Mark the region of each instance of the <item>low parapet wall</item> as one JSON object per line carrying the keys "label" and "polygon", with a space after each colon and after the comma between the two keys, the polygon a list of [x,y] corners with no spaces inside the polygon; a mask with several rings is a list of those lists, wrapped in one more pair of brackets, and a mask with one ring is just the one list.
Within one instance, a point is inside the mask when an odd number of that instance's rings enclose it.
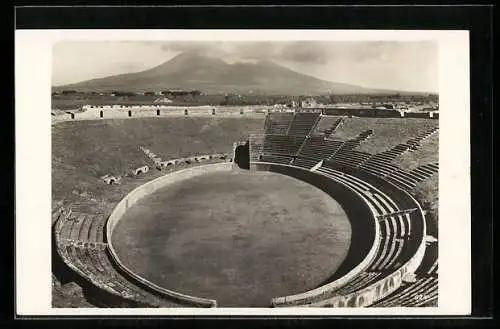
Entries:
{"label": "low parapet wall", "polygon": [[136,188],[120,201],[111,214],[107,221],[106,228],[106,235],[108,243],[108,251],[116,266],[123,272],[127,274],[130,278],[151,289],[157,293],[167,298],[175,300],[184,304],[200,307],[216,307],[217,304],[215,300],[186,295],[160,287],[136,274],[121,262],[112,244],[112,234],[116,225],[130,207],[146,196],[173,183],[181,181],[185,179],[211,172],[229,171],[233,168],[231,163],[217,163],[189,168],[168,174],[153,180]]}

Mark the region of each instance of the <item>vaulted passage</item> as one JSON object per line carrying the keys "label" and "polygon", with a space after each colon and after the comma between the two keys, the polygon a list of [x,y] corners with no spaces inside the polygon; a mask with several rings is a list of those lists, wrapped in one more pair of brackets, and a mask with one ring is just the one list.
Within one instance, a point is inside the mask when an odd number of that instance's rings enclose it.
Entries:
{"label": "vaulted passage", "polygon": [[243,145],[238,145],[235,150],[234,162],[238,165],[239,168],[248,170],[250,168],[249,163],[249,145],[248,141]]}

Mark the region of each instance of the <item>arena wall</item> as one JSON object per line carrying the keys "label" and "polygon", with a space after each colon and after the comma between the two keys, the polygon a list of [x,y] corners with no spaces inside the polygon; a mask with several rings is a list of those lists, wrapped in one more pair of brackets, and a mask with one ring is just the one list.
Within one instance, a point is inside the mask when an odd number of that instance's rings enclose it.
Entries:
{"label": "arena wall", "polygon": [[119,203],[115,208],[108,219],[106,226],[106,235],[108,243],[108,251],[112,259],[121,271],[125,273],[132,279],[144,285],[168,298],[176,300],[185,304],[204,307],[216,307],[218,303],[214,300],[196,297],[183,294],[160,287],[136,274],[125,266],[120,260],[112,244],[112,234],[116,225],[128,209],[141,199],[150,194],[173,183],[210,172],[228,171],[232,169],[232,163],[225,162],[221,163],[211,164],[189,168],[175,172],[166,175],[155,179],[138,187],[132,191],[123,199]]}

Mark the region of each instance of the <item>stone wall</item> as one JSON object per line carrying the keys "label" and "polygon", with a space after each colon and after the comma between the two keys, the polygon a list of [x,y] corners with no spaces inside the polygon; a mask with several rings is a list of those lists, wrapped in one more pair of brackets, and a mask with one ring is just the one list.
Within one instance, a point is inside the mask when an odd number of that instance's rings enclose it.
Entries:
{"label": "stone wall", "polygon": [[157,117],[185,116],[186,109],[188,116],[203,117],[264,117],[266,111],[252,107],[231,107],[209,106],[187,107],[156,105],[146,106],[122,106],[118,105],[92,106],[86,105],[81,109],[84,111],[68,111],[60,114],[52,113],[52,119],[53,123],[57,123],[63,121],[79,120],[122,119],[126,118]]}

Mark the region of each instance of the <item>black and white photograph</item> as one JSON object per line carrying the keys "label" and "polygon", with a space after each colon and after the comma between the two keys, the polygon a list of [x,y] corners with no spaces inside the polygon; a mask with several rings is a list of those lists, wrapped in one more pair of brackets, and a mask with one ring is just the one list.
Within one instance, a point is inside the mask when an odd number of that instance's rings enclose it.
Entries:
{"label": "black and white photograph", "polygon": [[442,127],[455,124],[439,116],[448,109],[442,98],[443,81],[439,38],[370,37],[314,38],[266,38],[266,32],[250,39],[226,38],[215,33],[204,39],[175,37],[120,38],[62,37],[50,44],[50,89],[50,110],[50,147],[50,229],[46,229],[50,253],[50,308],[62,310],[123,309],[212,309],[324,310],[395,309],[435,310],[442,306],[441,240],[451,236],[442,230],[443,212],[439,204],[443,191],[443,152]]}

